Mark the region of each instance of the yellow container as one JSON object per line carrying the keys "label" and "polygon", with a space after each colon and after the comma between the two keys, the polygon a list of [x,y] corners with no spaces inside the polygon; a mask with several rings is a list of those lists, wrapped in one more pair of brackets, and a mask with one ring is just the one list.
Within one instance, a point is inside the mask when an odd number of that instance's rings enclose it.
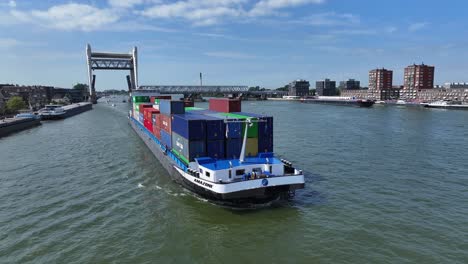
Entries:
{"label": "yellow container", "polygon": [[245,155],[248,156],[254,156],[258,155],[258,138],[247,138],[246,148],[245,151]]}

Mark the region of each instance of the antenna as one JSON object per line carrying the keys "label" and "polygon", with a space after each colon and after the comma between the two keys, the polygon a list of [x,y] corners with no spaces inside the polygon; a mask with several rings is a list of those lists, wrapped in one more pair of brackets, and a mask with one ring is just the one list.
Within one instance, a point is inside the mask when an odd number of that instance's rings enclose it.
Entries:
{"label": "antenna", "polygon": [[202,74],[200,71],[200,86],[203,86],[202,78]]}

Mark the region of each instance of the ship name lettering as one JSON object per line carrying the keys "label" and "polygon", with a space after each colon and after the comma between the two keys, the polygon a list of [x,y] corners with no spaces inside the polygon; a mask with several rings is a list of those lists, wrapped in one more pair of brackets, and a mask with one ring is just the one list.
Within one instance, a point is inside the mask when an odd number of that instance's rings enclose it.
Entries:
{"label": "ship name lettering", "polygon": [[208,187],[211,188],[212,188],[212,184],[210,184],[206,182],[202,181],[198,179],[194,179],[195,182]]}

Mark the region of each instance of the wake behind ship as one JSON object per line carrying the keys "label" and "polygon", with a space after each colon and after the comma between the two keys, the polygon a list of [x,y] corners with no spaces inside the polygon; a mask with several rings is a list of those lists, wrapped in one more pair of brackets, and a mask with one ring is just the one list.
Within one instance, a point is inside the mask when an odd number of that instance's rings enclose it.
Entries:
{"label": "wake behind ship", "polygon": [[193,193],[217,203],[230,206],[245,206],[257,204],[264,204],[282,198],[289,198],[294,196],[295,190],[304,188],[305,182],[303,172],[293,167],[290,161],[277,158],[273,152],[273,117],[241,112],[241,101],[237,99],[210,99],[209,110],[194,107],[183,101],[171,100],[170,96],[142,93],[136,91],[132,94],[133,108],[129,115],[130,124],[174,180]]}

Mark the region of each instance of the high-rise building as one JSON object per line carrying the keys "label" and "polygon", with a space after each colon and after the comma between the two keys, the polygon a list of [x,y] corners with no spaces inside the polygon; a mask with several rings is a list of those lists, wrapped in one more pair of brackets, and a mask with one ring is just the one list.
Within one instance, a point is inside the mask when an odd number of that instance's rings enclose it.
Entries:
{"label": "high-rise building", "polygon": [[308,81],[300,79],[299,79],[292,82],[288,85],[288,91],[289,89],[288,95],[291,96],[305,96],[309,95],[309,91],[310,85]]}
{"label": "high-rise building", "polygon": [[316,81],[316,94],[319,96],[335,96],[336,94],[336,82],[329,79],[326,79],[322,81]]}
{"label": "high-rise building", "polygon": [[393,74],[393,70],[388,70],[384,68],[380,68],[382,69],[375,69],[370,71],[369,74],[369,89],[372,90],[377,90],[392,89]]}
{"label": "high-rise building", "polygon": [[402,91],[401,97],[407,100],[416,99],[418,96],[418,91],[425,89],[432,89],[434,85],[434,71],[435,67],[422,64],[420,65],[413,64],[405,68],[404,73],[404,87]]}
{"label": "high-rise building", "polygon": [[349,79],[346,81],[340,81],[339,89],[340,88],[342,90],[356,90],[360,89],[360,81],[358,81],[353,79]]}

